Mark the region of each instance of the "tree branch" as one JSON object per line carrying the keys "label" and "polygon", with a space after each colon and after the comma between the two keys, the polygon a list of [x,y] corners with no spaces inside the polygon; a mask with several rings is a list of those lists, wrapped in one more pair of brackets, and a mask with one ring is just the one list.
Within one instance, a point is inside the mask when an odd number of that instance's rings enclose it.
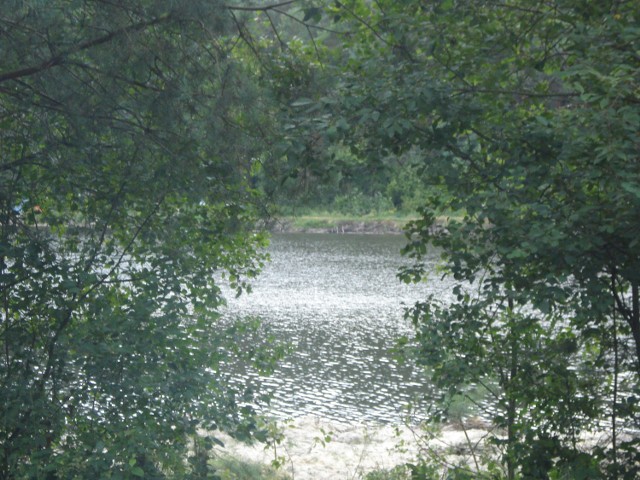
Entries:
{"label": "tree branch", "polygon": [[537,92],[512,90],[491,89],[474,88],[460,89],[451,96],[461,95],[483,93],[487,94],[519,96],[525,98],[556,98],[579,97],[580,93],[574,92],[540,93]]}
{"label": "tree branch", "polygon": [[162,16],[145,22],[132,25],[119,29],[97,38],[83,42],[71,49],[52,57],[37,65],[17,70],[0,73],[0,83],[7,81],[29,76],[42,72],[51,68],[65,63],[67,57],[71,55],[109,42],[116,38],[129,33],[146,29],[146,28],[167,21],[172,17],[169,13]]}
{"label": "tree branch", "polygon": [[278,31],[271,17],[268,12],[267,10],[266,12],[264,12],[268,19],[272,30],[274,33],[282,49],[284,50],[287,46],[280,36]]}
{"label": "tree branch", "polygon": [[341,8],[372,32],[373,35],[386,45],[390,47],[396,46],[386,40],[378,30],[363,18],[358,15],[352,10],[348,8],[343,4],[341,4],[340,7]]}
{"label": "tree branch", "polygon": [[326,32],[331,33],[338,35],[344,35],[348,33],[338,30],[332,29],[318,25],[313,25],[306,22],[289,13],[279,9],[274,9],[274,11],[285,17],[286,17],[304,26],[307,30],[312,29]]}
{"label": "tree branch", "polygon": [[235,11],[263,12],[268,12],[266,11],[272,10],[295,3],[300,0],[288,0],[279,3],[263,6],[235,6],[225,5],[224,8]]}

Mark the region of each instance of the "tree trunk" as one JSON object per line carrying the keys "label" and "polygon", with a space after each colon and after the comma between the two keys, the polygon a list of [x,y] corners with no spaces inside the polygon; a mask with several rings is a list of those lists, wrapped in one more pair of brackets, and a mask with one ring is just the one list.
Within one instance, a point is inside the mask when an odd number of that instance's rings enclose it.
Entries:
{"label": "tree trunk", "polygon": [[638,371],[640,374],[640,315],[639,292],[639,287],[637,283],[632,284],[632,306],[631,313],[628,317],[628,321],[631,329],[634,340],[636,355],[636,362]]}

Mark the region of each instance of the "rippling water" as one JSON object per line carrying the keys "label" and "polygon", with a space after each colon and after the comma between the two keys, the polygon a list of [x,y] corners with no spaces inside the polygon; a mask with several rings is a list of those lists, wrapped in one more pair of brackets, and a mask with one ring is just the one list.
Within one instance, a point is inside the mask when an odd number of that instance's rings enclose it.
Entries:
{"label": "rippling water", "polygon": [[259,382],[263,388],[273,390],[272,413],[283,418],[314,414],[337,420],[353,420],[398,421],[402,416],[403,407],[411,400],[429,393],[429,385],[414,366],[398,364],[390,352],[398,336],[411,334],[411,327],[403,318],[403,308],[439,289],[442,295],[447,295],[447,286],[439,283],[406,286],[395,277],[399,267],[407,261],[398,254],[405,241],[402,236],[307,234],[274,235],[269,249],[272,260],[254,286],[253,294],[229,300],[227,318],[259,317],[278,339],[292,344],[292,352],[279,366],[272,376],[260,379],[243,371],[233,372],[239,380]]}

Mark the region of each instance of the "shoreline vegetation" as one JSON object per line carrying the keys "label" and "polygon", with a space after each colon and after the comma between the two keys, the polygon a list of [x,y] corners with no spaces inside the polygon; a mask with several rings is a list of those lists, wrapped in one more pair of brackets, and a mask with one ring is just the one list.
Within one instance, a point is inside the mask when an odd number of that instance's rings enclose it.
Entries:
{"label": "shoreline vegetation", "polygon": [[[279,443],[274,445],[249,444],[234,440],[225,434],[221,436],[224,446],[217,453],[219,458],[240,465],[250,466],[263,473],[255,478],[267,480],[403,480],[412,478],[406,466],[423,460],[433,467],[436,478],[445,478],[447,474],[462,466],[471,478],[486,472],[487,462],[495,462],[501,456],[491,440],[504,439],[507,434],[479,417],[471,417],[462,422],[449,423],[436,428],[424,428],[402,424],[389,424],[341,422],[311,415],[278,422],[282,435]],[[585,432],[576,442],[586,451],[595,445],[604,446],[611,442],[610,435],[605,432]],[[225,480],[246,477],[222,475]]]}
{"label": "shoreline vegetation", "polygon": [[[275,217],[266,224],[267,229],[272,233],[323,233],[346,234],[403,234],[407,223],[418,218],[416,215],[378,216],[380,215],[353,216],[337,215],[329,213],[320,213],[318,214],[291,215]],[[438,220],[438,224],[443,227],[447,224],[449,217],[442,216]]]}
{"label": "shoreline vegetation", "polygon": [[407,221],[391,219],[344,218],[334,217],[312,216],[303,216],[299,217],[283,217],[276,220],[268,229],[273,233],[324,233],[347,234],[403,234],[403,228]]}
{"label": "shoreline vegetation", "polygon": [[221,436],[225,446],[219,453],[223,457],[244,464],[259,466],[263,472],[268,471],[275,463],[279,466],[271,478],[279,480],[340,480],[344,479],[363,480],[397,480],[409,478],[403,466],[430,452],[442,456],[444,472],[447,464],[472,464],[472,457],[478,454],[484,443],[492,434],[487,425],[471,425],[462,427],[446,426],[425,438],[421,427],[412,427],[402,424],[389,424],[340,422],[310,415],[278,423],[283,434],[278,445],[248,444],[234,440],[226,435]]}

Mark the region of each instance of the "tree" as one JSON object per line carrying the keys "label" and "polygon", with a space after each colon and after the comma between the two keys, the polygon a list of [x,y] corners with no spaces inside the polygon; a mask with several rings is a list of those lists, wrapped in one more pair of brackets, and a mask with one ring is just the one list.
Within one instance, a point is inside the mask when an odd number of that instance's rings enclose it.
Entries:
{"label": "tree", "polygon": [[223,429],[247,439],[257,430],[252,404],[259,400],[256,393],[231,387],[224,375],[224,360],[244,330],[217,324],[221,275],[240,293],[262,265],[264,237],[252,231],[261,207],[260,196],[251,183],[253,160],[265,150],[257,129],[263,120],[261,105],[266,99],[255,87],[234,50],[242,38],[242,14],[253,9],[207,1],[93,1],[75,2],[4,2],[0,20],[2,63],[0,74],[0,339],[0,478],[178,477],[187,473],[188,438],[199,430]]}
{"label": "tree", "polygon": [[[422,261],[428,248],[441,248],[443,271],[460,282],[455,303],[441,306],[434,298],[417,305],[410,314],[416,325],[422,361],[430,367],[439,384],[457,394],[472,381],[496,381],[495,400],[500,408],[493,419],[508,431],[504,459],[508,477],[545,478],[549,476],[636,475],[638,456],[635,442],[619,443],[619,428],[637,426],[637,399],[640,346],[638,307],[640,172],[638,165],[638,16],[638,2],[615,1],[607,2],[472,2],[447,0],[439,2],[336,2],[329,8],[353,29],[361,28],[348,48],[354,55],[335,100],[334,123],[348,121],[350,135],[367,144],[369,154],[421,150],[425,183],[439,186],[421,210],[421,219],[409,225],[407,254],[417,262],[402,275],[406,281],[421,281],[428,276]],[[607,420],[613,436],[607,452],[595,450],[585,457],[576,441],[579,433]],[[436,222],[441,212],[462,212],[443,229]]]}

